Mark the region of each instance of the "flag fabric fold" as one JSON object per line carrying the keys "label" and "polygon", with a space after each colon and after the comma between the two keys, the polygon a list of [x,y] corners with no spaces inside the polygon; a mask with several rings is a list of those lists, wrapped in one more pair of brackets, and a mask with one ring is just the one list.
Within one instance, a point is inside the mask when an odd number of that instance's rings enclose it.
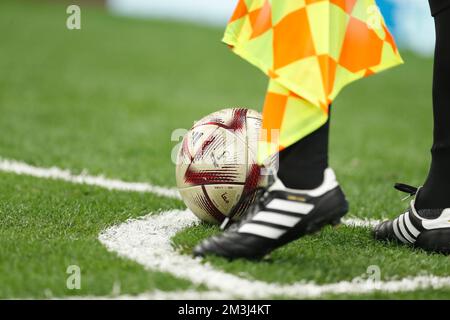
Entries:
{"label": "flag fabric fold", "polygon": [[261,135],[259,147],[259,158],[260,162],[313,132],[328,120],[328,107],[333,100],[347,84],[397,65],[403,62],[393,39],[374,0],[239,0],[225,32],[223,41],[231,47],[234,52],[260,69],[270,78],[268,91],[263,110],[263,131]]}

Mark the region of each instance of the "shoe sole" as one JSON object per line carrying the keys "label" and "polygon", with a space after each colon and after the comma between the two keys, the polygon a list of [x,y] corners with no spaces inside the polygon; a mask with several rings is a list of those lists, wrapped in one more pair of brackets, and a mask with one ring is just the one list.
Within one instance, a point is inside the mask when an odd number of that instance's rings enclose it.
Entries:
{"label": "shoe sole", "polygon": [[450,229],[443,229],[427,230],[422,232],[417,239],[414,245],[416,247],[431,252],[439,253],[449,255],[450,253]]}
{"label": "shoe sole", "polygon": [[331,211],[325,214],[321,214],[320,218],[318,218],[314,219],[314,221],[310,223],[305,232],[305,235],[312,234],[316,233],[328,225],[335,226],[337,226],[341,224],[341,220],[343,216],[344,216],[348,213],[349,209],[348,204],[344,207],[338,209],[334,211]]}
{"label": "shoe sole", "polygon": [[208,255],[214,255],[222,257],[230,261],[240,259],[252,260],[256,261],[270,257],[271,252],[278,248],[283,246],[304,236],[316,233],[317,232],[327,225],[336,226],[341,223],[341,219],[349,210],[349,206],[341,189],[340,188],[328,193],[326,199],[322,200],[321,209],[311,214],[306,216],[300,221],[298,233],[294,234],[285,238],[276,246],[266,248],[268,253],[254,253],[247,255],[243,255],[235,256],[233,252],[230,256],[228,253],[223,254],[219,254],[210,251],[208,252],[194,251],[194,256],[204,257]]}

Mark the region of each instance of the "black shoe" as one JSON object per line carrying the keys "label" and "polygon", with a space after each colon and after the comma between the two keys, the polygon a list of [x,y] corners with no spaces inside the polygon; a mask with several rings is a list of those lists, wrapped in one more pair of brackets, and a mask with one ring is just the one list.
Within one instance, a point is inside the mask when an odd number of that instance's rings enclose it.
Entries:
{"label": "black shoe", "polygon": [[313,190],[295,190],[286,188],[278,178],[269,188],[258,190],[255,201],[244,214],[242,220],[233,224],[220,235],[209,238],[194,248],[194,256],[214,255],[232,259],[241,258],[258,259],[263,257],[275,249],[307,234],[314,233],[327,224],[336,225],[340,223],[340,218],[348,212],[348,204],[332,170],[328,168],[325,172],[323,185]]}
{"label": "black shoe", "polygon": [[[374,237],[378,240],[388,240],[409,245],[423,249],[427,251],[450,254],[450,208],[444,209],[428,209],[416,210],[415,205],[415,199],[413,199],[407,212],[401,215],[392,221],[385,221],[378,225],[374,230]],[[397,189],[408,193],[416,198],[421,189],[401,184],[396,184]]]}

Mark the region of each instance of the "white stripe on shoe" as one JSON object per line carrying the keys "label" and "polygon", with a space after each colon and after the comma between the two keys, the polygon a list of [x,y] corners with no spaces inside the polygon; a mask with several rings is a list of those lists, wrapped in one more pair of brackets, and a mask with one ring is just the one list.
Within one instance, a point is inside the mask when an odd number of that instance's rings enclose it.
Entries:
{"label": "white stripe on shoe", "polygon": [[296,217],[287,215],[280,213],[264,211],[262,211],[258,213],[252,218],[252,221],[260,221],[287,227],[292,227],[298,223],[301,219],[300,217]]}
{"label": "white stripe on shoe", "polygon": [[292,201],[281,199],[274,199],[266,205],[266,208],[270,209],[277,210],[299,214],[307,214],[313,210],[314,206],[314,205],[307,203]]}
{"label": "white stripe on shoe", "polygon": [[398,218],[400,231],[403,236],[411,243],[414,243],[415,241],[416,240],[411,237],[406,229],[404,222],[404,214],[403,214]]}
{"label": "white stripe on shoe", "polygon": [[393,222],[393,229],[396,236],[400,241],[406,244],[410,244],[409,243],[403,236],[400,232],[398,226],[398,218],[396,218]]}
{"label": "white stripe on shoe", "polygon": [[259,224],[251,223],[247,223],[245,224],[239,228],[238,232],[240,233],[244,233],[251,234],[267,238],[273,239],[277,239],[286,232],[286,230],[273,227]]}
{"label": "white stripe on shoe", "polygon": [[405,223],[405,224],[407,228],[414,237],[417,238],[420,233],[420,232],[412,223],[410,219],[410,213],[409,211],[404,215]]}

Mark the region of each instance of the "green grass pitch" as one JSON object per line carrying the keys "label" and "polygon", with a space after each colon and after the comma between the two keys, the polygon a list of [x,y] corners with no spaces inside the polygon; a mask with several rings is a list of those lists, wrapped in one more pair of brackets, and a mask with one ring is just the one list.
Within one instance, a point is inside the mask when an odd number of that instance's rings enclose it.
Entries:
{"label": "green grass pitch", "polygon": [[[194,121],[209,113],[225,107],[239,106],[260,109],[268,80],[263,74],[231,53],[220,41],[223,30],[166,21],[138,20],[110,16],[99,7],[82,6],[82,30],[67,31],[65,5],[55,3],[39,4],[29,1],[2,0],[0,5],[1,50],[0,54],[0,157],[21,161],[40,167],[58,166],[76,173],[86,170],[91,174],[170,187],[175,185],[174,168],[169,156],[175,144],[170,138],[173,129],[190,127]],[[144,194],[115,191],[0,172],[0,298],[39,298],[81,296],[109,296],[119,285],[121,294],[137,294],[152,291],[205,290],[167,273],[152,271],[107,251],[97,239],[102,230],[131,218],[165,210],[185,208],[181,201]],[[351,85],[334,103],[332,113],[331,160],[351,204],[350,216],[377,219],[396,216],[408,205],[391,186],[398,181],[420,185],[427,172],[432,131],[431,98],[432,60],[404,53],[405,65]],[[328,228],[315,235],[306,237],[274,252],[271,259],[263,262],[227,261],[220,259],[207,259],[211,264],[227,272],[254,279],[287,284],[303,280],[323,284],[352,279],[364,273],[369,265],[379,265],[382,279],[397,279],[426,273],[444,277],[450,274],[448,257],[389,244],[375,243],[367,229],[342,226],[338,228]],[[426,289],[404,293],[375,293],[367,295],[327,295],[322,298],[441,298],[450,299],[450,288],[436,290]],[[182,231],[173,238],[174,246],[186,254],[202,238],[217,232],[217,228],[200,225]],[[66,267],[79,264],[83,273],[81,290],[66,289]]]}

